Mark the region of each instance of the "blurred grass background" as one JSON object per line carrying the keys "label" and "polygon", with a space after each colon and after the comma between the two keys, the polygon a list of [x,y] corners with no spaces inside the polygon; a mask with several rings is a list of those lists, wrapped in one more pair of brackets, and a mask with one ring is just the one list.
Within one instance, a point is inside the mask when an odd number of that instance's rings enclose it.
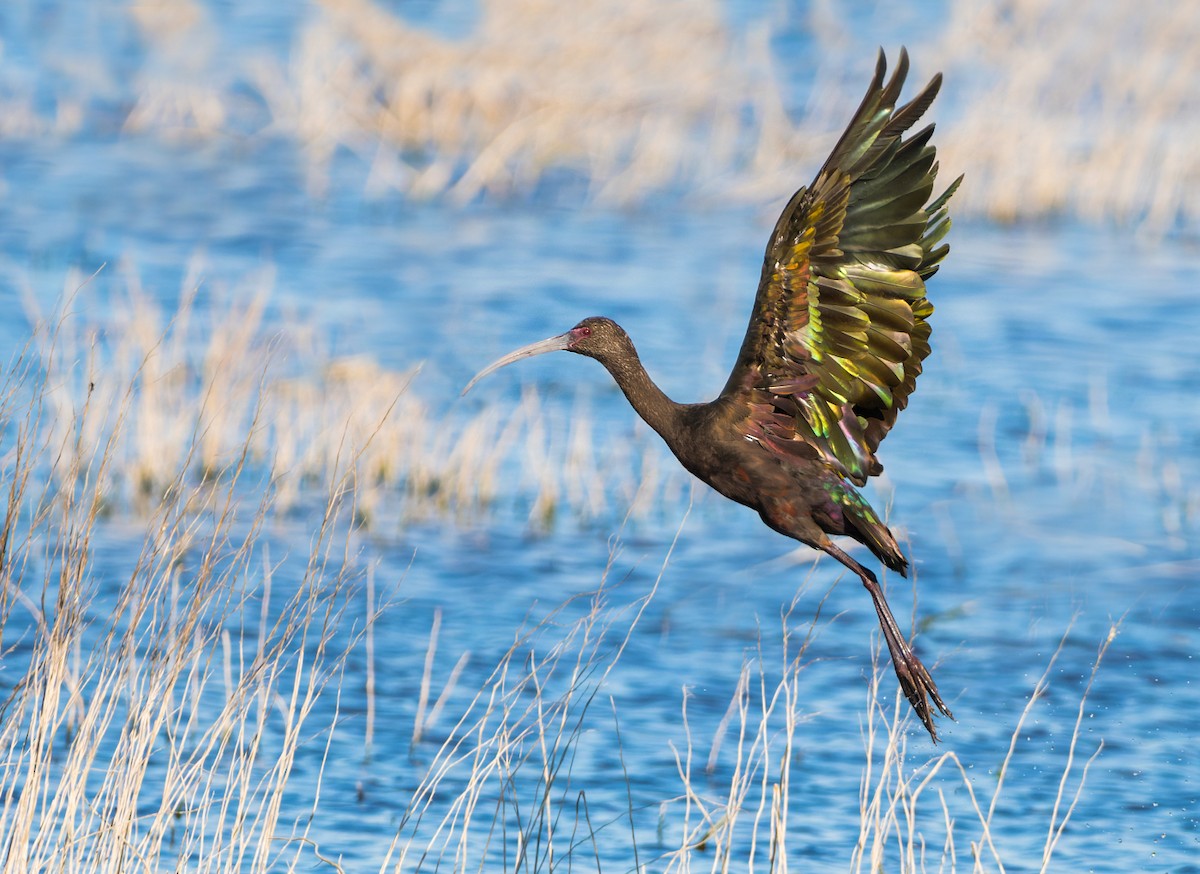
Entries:
{"label": "blurred grass background", "polygon": [[[827,151],[878,47],[909,46],[915,61],[914,81],[941,69],[953,83],[935,107],[943,164],[954,173],[970,169],[955,215],[983,215],[1006,221],[1061,215],[1122,223],[1152,235],[1196,232],[1200,211],[1200,37],[1200,9],[1192,5],[1121,1],[1082,5],[1059,0],[990,0],[874,6],[851,3],[720,4],[712,0],[608,0],[576,7],[543,0],[417,3],[326,0],[287,10],[173,0],[110,4],[39,3],[17,0],[0,13],[0,137],[70,136],[107,129],[170,138],[292,139],[304,145],[311,191],[326,190],[329,162],[342,150],[361,159],[365,189],[427,197],[531,196],[570,180],[567,196],[628,205],[672,190],[700,198],[779,199],[794,188],[798,167],[812,167]],[[260,35],[281,30],[288,34],[285,51]]]}

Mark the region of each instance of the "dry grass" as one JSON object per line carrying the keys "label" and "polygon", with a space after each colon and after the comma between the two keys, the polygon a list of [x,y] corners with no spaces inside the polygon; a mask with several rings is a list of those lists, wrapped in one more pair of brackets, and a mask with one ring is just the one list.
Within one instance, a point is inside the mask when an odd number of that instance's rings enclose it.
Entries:
{"label": "dry grass", "polygon": [[[603,719],[594,706],[644,612],[657,590],[657,583],[627,606],[611,607],[607,572],[600,589],[569,599],[528,630],[520,631],[437,751],[406,808],[382,870],[551,870],[560,863],[600,867],[600,857],[610,857],[612,844],[629,848],[628,856],[635,861],[638,853],[632,810],[615,819],[605,807],[593,813],[587,793],[599,774],[610,789],[618,777],[595,763],[597,721]],[[579,756],[591,760],[578,778],[574,772]],[[619,757],[620,730],[613,729]]]}
{"label": "dry grass", "polygon": [[[104,462],[110,481],[100,499],[102,511],[150,513],[182,474],[184,487],[203,482],[233,464],[244,464],[251,476],[269,479],[274,505],[279,511],[297,510],[324,499],[329,472],[348,462],[354,480],[356,523],[383,532],[422,518],[476,518],[501,500],[520,503],[522,493],[535,496],[527,509],[531,527],[545,529],[563,512],[582,518],[648,513],[664,490],[677,490],[687,474],[658,466],[664,454],[645,431],[632,444],[599,439],[583,406],[568,413],[543,404],[531,390],[514,409],[463,407],[436,415],[412,387],[420,369],[392,372],[365,356],[331,359],[309,329],[273,315],[269,327],[264,315],[274,276],[268,270],[249,275],[242,284],[197,305],[198,276],[186,275],[176,311],[167,313],[142,287],[136,272],[126,265],[109,292],[102,319],[89,318],[79,296],[70,293],[52,336],[32,350],[47,378],[43,393],[45,439],[71,456],[54,471],[57,477]],[[516,495],[502,491],[505,475],[521,485]],[[604,482],[584,473],[597,469],[610,472]],[[91,281],[72,275],[67,288]],[[116,430],[123,435],[118,442],[105,437]]]}
{"label": "dry grass", "polygon": [[[481,195],[526,194],[565,175],[582,181],[593,200],[634,204],[665,190],[777,202],[809,177],[861,94],[880,41],[894,54],[900,37],[885,11],[850,24],[837,11],[819,3],[807,21],[812,88],[783,79],[773,54],[797,43],[774,38],[797,23],[763,18],[738,29],[718,0],[674,0],[653,4],[612,0],[578,9],[542,0],[486,0],[463,32],[448,37],[413,24],[369,0],[327,0],[306,13],[284,53],[239,53],[203,2],[131,3],[129,13],[146,51],[122,120],[127,129],[174,138],[264,134],[293,138],[306,152],[312,190],[328,190],[331,158],[341,149],[361,156],[368,191],[468,200]],[[1200,160],[1195,149],[1200,101],[1200,12],[1191,4],[1144,4],[1129,0],[1080,8],[1063,0],[972,0],[952,6],[947,21],[927,23],[913,48],[919,78],[944,69],[948,82],[936,111],[944,166],[968,178],[956,200],[956,214],[980,213],[1007,221],[1057,214],[1134,225],[1149,235],[1197,228],[1200,216]],[[108,85],[130,78],[107,58],[76,58],[77,75],[61,78],[50,117],[35,109],[43,95],[0,94],[0,129],[13,136],[80,136],[95,102],[109,111]]]}
{"label": "dry grass", "polygon": [[595,194],[605,200],[638,200],[646,189],[726,173],[760,146],[779,118],[766,70],[745,62],[760,46],[746,46],[726,29],[719,5],[711,0],[675,0],[651,5],[617,1],[568,11],[548,0],[498,0],[483,3],[478,21],[466,39],[447,40],[408,24],[367,0],[327,2],[300,38],[287,73],[260,71],[259,85],[271,104],[276,122],[295,132],[321,164],[338,144],[370,149],[379,141],[397,151],[376,163],[371,182],[426,196],[444,193],[463,201],[483,192],[506,193],[534,188],[548,170],[571,169],[590,181]]}
{"label": "dry grass", "polygon": [[[106,870],[272,870],[323,860],[310,830],[319,812],[319,776],[308,815],[297,817],[283,797],[304,744],[330,744],[339,708],[319,700],[345,688],[345,659],[360,643],[366,651],[367,745],[372,745],[373,626],[348,627],[343,617],[348,600],[365,590],[368,617],[381,610],[373,576],[356,574],[350,532],[363,518],[358,489],[396,398],[378,398],[379,414],[313,404],[306,414],[341,415],[339,446],[313,456],[307,489],[321,494],[305,566],[288,570],[287,595],[273,595],[283,564],[270,560],[261,533],[281,509],[270,499],[281,475],[254,472],[277,378],[257,337],[259,304],[190,334],[199,317],[187,305],[168,323],[143,301],[118,315],[126,329],[113,337],[82,330],[70,312],[48,323],[11,367],[0,398],[7,505],[0,541],[0,603],[7,684],[0,731],[0,829],[6,870],[95,870],[94,859],[111,860]],[[618,707],[604,715],[605,686],[658,587],[615,607],[607,577],[599,591],[572,598],[517,637],[473,698],[460,708],[452,691],[461,684],[463,660],[437,685],[432,670],[439,629],[432,627],[412,742],[424,744],[454,708],[456,718],[409,801],[381,869],[581,866],[604,868],[612,858],[668,870],[795,867],[792,764],[808,744],[807,649],[818,620],[796,627],[790,608],[782,617],[778,662],[769,667],[762,653],[746,664],[706,755],[692,741],[685,694],[682,730],[687,743],[674,754],[682,791],[659,808],[660,839],[647,842],[646,812],[625,769]],[[1023,726],[1048,689],[1049,666],[1014,728],[1008,751],[987,790],[953,750],[915,763],[904,741],[910,717],[902,699],[888,715],[879,702],[880,669],[868,687],[860,832],[850,859],[853,870],[1005,870],[1014,863],[996,826],[998,800],[1019,757]],[[1046,871],[1083,790],[1088,768],[1100,750],[1079,749],[1089,683],[1082,693],[1053,804],[1046,811],[1042,869]],[[122,575],[94,556],[107,514],[134,481],[146,538]],[[168,430],[154,468],[140,462],[151,415],[144,394],[190,420],[185,431]],[[624,810],[591,799],[595,779],[628,787]],[[225,371],[234,360],[261,362],[249,370]],[[1093,678],[1113,635],[1097,653]]]}
{"label": "dry grass", "polygon": [[[810,21],[820,62],[804,118],[791,118],[784,109],[795,86],[782,81],[771,58],[771,21],[740,34],[726,25],[721,7],[709,0],[680,0],[651,6],[620,0],[589,7],[588,18],[545,0],[487,2],[471,34],[451,41],[407,24],[366,1],[327,3],[299,43],[290,75],[260,80],[279,122],[297,133],[320,168],[338,143],[360,149],[372,160],[371,184],[423,196],[447,194],[456,199],[535,189],[547,173],[569,169],[588,181],[593,198],[630,203],[672,188],[776,200],[797,187],[826,152],[859,98],[873,61],[874,45],[848,53],[840,22],[818,14]],[[949,80],[936,114],[944,165],[969,179],[956,200],[958,215],[975,212],[1008,221],[1060,213],[1136,225],[1151,235],[1197,226],[1200,218],[1200,158],[1195,149],[1200,101],[1200,12],[1190,6],[1148,6],[1128,0],[1079,11],[1063,0],[957,3],[946,26],[917,50],[918,77],[943,68]]]}
{"label": "dry grass", "polygon": [[[301,37],[288,72],[260,65],[256,78],[278,124],[305,143],[313,160],[313,181],[323,186],[327,161],[339,144],[356,148],[373,164],[369,185],[424,196],[447,194],[456,199],[534,189],[548,172],[568,169],[583,177],[598,200],[639,201],[651,192],[678,187],[776,200],[804,180],[797,170],[819,162],[861,92],[875,48],[857,46],[834,17],[815,15],[810,23],[821,60],[804,119],[791,119],[783,109],[793,85],[781,81],[771,61],[770,22],[739,35],[729,28],[715,2],[688,0],[648,6],[619,0],[589,7],[588,19],[544,0],[488,2],[470,35],[444,39],[400,20],[365,0],[327,4]],[[917,52],[921,70],[945,69],[949,83],[937,114],[945,165],[969,176],[956,207],[1011,221],[1056,212],[1135,224],[1154,234],[1198,224],[1200,160],[1187,144],[1195,140],[1200,68],[1193,46],[1200,31],[1200,15],[1193,7],[1110,3],[1080,15],[1062,0],[1038,0],[1017,4],[980,0],[955,6],[948,24]]]}
{"label": "dry grass", "polygon": [[[969,864],[971,872],[1005,871],[1005,858],[1012,866],[1024,868],[1030,861],[1023,847],[1003,852],[1005,842],[994,833],[997,807],[1010,769],[1017,763],[1025,724],[1049,688],[1052,670],[1069,637],[1067,630],[1014,725],[1004,760],[992,767],[997,779],[984,785],[953,749],[914,767],[910,766],[902,727],[910,720],[907,705],[899,695],[889,718],[877,697],[880,674],[878,663],[870,691],[864,735],[867,755],[861,794],[861,832],[852,861],[852,870],[922,872],[932,869],[955,871]],[[1056,847],[1082,795],[1089,768],[1104,748],[1101,740],[1080,766],[1076,761],[1088,696],[1107,650],[1117,635],[1118,626],[1114,624],[1100,645],[1087,682],[1080,694],[1078,708],[1053,804],[1048,811],[1024,811],[1024,815],[1046,816],[1047,830],[1039,871],[1048,870]]]}
{"label": "dry grass", "polygon": [[[805,743],[802,725],[812,718],[804,683],[811,658],[807,651],[816,632],[824,602],[822,598],[813,618],[802,623],[803,636],[796,636],[794,611],[807,590],[803,585],[780,618],[780,643],[775,670],[769,667],[761,644],[757,656],[744,663],[727,711],[715,731],[706,756],[696,748],[688,721],[688,696],[685,689],[682,718],[687,745],[673,750],[683,793],[661,805],[659,814],[662,843],[668,848],[659,863],[668,871],[690,871],[694,866],[715,871],[746,869],[786,870],[789,861],[788,836],[796,831],[789,798],[793,788],[792,770]],[[717,772],[727,774],[727,783],[718,783]]]}
{"label": "dry grass", "polygon": [[1200,10],[1193,6],[1123,2],[1080,6],[1058,0],[1025,0],[1015,4],[991,0],[955,5],[934,54],[952,78],[955,108],[939,132],[947,165],[968,169],[968,181],[956,199],[960,205],[1005,220],[1018,220],[1056,212],[1140,226],[1155,235],[1183,226],[1195,230],[1200,222],[1200,155],[1191,145],[1200,134],[1200,55],[1194,50],[1200,34]]}
{"label": "dry grass", "polygon": [[[1080,753],[1087,699],[1103,659],[1118,630],[1115,625],[1097,652],[1089,679],[1081,692],[1053,803],[1048,810],[1024,810],[1013,849],[1006,849],[1003,828],[996,832],[997,808],[1008,774],[1018,766],[1026,723],[1048,692],[1051,673],[1067,639],[1066,633],[1013,726],[1007,752],[1000,763],[965,763],[953,749],[930,757],[921,731],[922,752],[913,755],[905,741],[914,720],[904,696],[894,695],[886,709],[880,696],[880,683],[891,684],[893,674],[877,648],[873,674],[868,685],[863,735],[865,756],[860,792],[860,831],[849,858],[849,870],[910,872],[941,871],[999,872],[1031,864],[1023,838],[1031,815],[1045,820],[1047,830],[1039,870],[1048,871],[1054,852],[1082,796],[1089,769],[1104,745]],[[670,850],[655,862],[670,871],[787,870],[805,862],[788,851],[788,837],[805,828],[790,810],[789,797],[794,790],[793,766],[798,753],[822,742],[804,727],[814,717],[805,688],[809,644],[820,622],[820,611],[802,626],[805,636],[795,640],[790,609],[783,614],[779,672],[764,669],[762,655],[744,667],[725,719],[719,724],[703,766],[687,721],[687,699],[682,710],[687,746],[676,754],[683,795],[662,805],[659,827]],[[712,777],[719,760],[729,777],[718,792]],[[1032,775],[1021,768],[1019,780],[1027,782]]]}
{"label": "dry grass", "polygon": [[[125,446],[142,438],[139,405],[168,378],[149,353],[121,384],[98,383],[73,404],[66,381],[96,378],[87,360],[68,357],[69,319],[48,323],[8,372],[0,419],[5,437],[4,476],[8,489],[0,551],[6,692],[0,711],[0,853],[5,871],[152,871],[167,865],[195,871],[262,870],[320,856],[307,834],[312,820],[284,821],[283,794],[302,746],[333,732],[336,704],[314,720],[318,700],[328,686],[339,687],[345,657],[356,645],[361,630],[344,627],[343,613],[353,587],[346,517],[353,513],[352,464],[343,456],[328,471],[325,502],[315,524],[307,561],[291,572],[286,595],[272,595],[276,572],[260,540],[263,527],[275,512],[267,492],[247,486],[250,437],[261,424],[254,410],[231,457],[203,457],[205,440],[191,440],[173,473],[167,465],[153,469],[157,487],[146,495],[144,537],[127,562],[95,554],[104,547],[103,513],[110,506]],[[196,481],[189,472],[203,462],[206,476]],[[199,435],[211,424],[201,413]]]}
{"label": "dry grass", "polygon": [[[809,646],[820,616],[803,624],[797,638],[790,609],[784,612],[778,666],[766,668],[762,650],[744,666],[727,710],[706,750],[695,742],[688,720],[688,693],[684,690],[681,728],[687,743],[674,751],[681,793],[657,805],[657,840],[650,837],[647,820],[653,813],[629,792],[627,810],[595,802],[599,779],[610,793],[616,780],[630,781],[620,749],[622,739],[615,702],[611,727],[594,705],[657,586],[623,609],[608,607],[606,589],[578,597],[588,607],[580,619],[563,620],[569,601],[515,641],[434,757],[404,817],[384,870],[550,869],[561,863],[576,868],[680,871],[788,870],[806,863],[789,845],[789,837],[813,826],[798,820],[789,796],[805,787],[792,773],[801,753],[822,742],[805,728],[810,724]],[[901,695],[887,711],[878,693],[893,674],[879,660],[867,691],[859,833],[848,858],[851,871],[1002,871],[1029,865],[1028,818],[1035,815],[1047,827],[1038,870],[1047,871],[1084,791],[1089,770],[1104,745],[1081,751],[1083,724],[1090,688],[1117,630],[1115,626],[1100,647],[1085,687],[1081,690],[1060,774],[1038,775],[1056,782],[1048,808],[1024,811],[1013,842],[996,812],[1010,771],[1026,784],[1034,775],[1019,766],[1027,721],[1044,703],[1060,644],[1012,728],[1008,749],[1000,762],[967,763],[954,751],[913,754],[905,742],[913,720]],[[595,749],[614,748],[620,769],[597,767]],[[1059,716],[1043,712],[1037,718],[1058,721]]]}

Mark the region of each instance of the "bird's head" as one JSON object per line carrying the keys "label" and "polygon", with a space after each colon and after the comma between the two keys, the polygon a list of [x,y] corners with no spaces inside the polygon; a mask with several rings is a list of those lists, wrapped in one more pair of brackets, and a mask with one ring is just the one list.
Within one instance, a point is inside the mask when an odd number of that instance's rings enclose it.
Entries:
{"label": "bird's head", "polygon": [[463,396],[482,378],[507,365],[526,358],[553,351],[569,351],[588,356],[604,362],[633,352],[632,344],[624,330],[610,319],[602,317],[588,317],[567,332],[520,348],[502,357],[486,367],[474,376],[463,390]]}

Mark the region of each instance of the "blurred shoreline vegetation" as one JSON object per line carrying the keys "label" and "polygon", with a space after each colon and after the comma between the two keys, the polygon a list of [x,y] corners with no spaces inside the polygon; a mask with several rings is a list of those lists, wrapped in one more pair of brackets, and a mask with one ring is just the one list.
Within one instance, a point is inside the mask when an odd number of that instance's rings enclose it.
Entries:
{"label": "blurred shoreline vegetation", "polygon": [[59,447],[72,462],[53,471],[90,469],[102,460],[108,474],[99,512],[151,516],[178,482],[198,486],[234,464],[253,489],[267,488],[276,511],[302,513],[327,500],[329,476],[344,469],[354,480],[356,526],[379,533],[397,533],[408,523],[449,516],[464,523],[515,501],[534,531],[548,529],[563,512],[582,521],[644,516],[662,505],[678,507],[690,484],[686,472],[660,464],[666,457],[644,427],[611,441],[580,400],[571,409],[544,403],[531,387],[517,403],[437,409],[411,387],[421,368],[393,371],[365,355],[333,355],[317,327],[268,309],[275,275],[267,267],[225,288],[201,286],[199,258],[186,271],[174,312],[163,309],[161,290],[146,291],[135,268],[127,262],[93,276],[69,275],[58,311],[29,314],[35,331],[15,366],[45,378],[37,399],[42,443]]}
{"label": "blurred shoreline vegetation", "polygon": [[[940,154],[948,177],[967,170],[967,182],[956,198],[956,216],[981,215],[1005,222],[1060,215],[1130,225],[1151,236],[1200,230],[1200,74],[1200,9],[1191,4],[1140,4],[1130,0],[1079,7],[1064,0],[977,0],[911,14],[893,26],[883,18],[846,22],[826,3],[814,3],[801,22],[784,20],[782,11],[732,24],[733,12],[714,0],[672,0],[651,4],[614,0],[571,8],[545,0],[482,0],[476,15],[463,11],[457,34],[427,27],[370,0],[324,0],[293,16],[286,53],[239,41],[229,15],[194,0],[152,0],[128,5],[127,14],[101,28],[93,11],[81,25],[50,18],[43,64],[57,74],[33,94],[22,88],[28,73],[0,54],[0,133],[7,137],[72,136],[89,127],[180,139],[287,137],[306,154],[309,187],[320,195],[329,184],[329,163],[340,149],[359,157],[366,191],[457,200],[534,195],[566,174],[596,203],[631,205],[668,192],[699,199],[771,202],[785,197],[823,158],[866,81],[881,43],[893,60],[905,36],[914,59],[914,83],[942,70],[949,81],[935,109]],[[65,59],[54,25],[92,28],[127,48]],[[114,83],[131,72],[137,81],[133,105],[116,97]],[[784,30],[802,47],[804,58],[781,57]],[[9,17],[35,16],[31,4],[18,4]]]}
{"label": "blurred shoreline vegetation", "polygon": [[[345,469],[354,480],[356,526],[386,538],[422,522],[448,518],[467,526],[493,515],[523,521],[529,533],[548,533],[560,524],[614,529],[631,520],[659,524],[690,503],[727,510],[674,461],[653,432],[632,414],[608,421],[594,415],[587,391],[551,399],[526,385],[517,401],[487,397],[447,406],[427,397],[418,366],[393,370],[365,354],[335,355],[321,329],[271,305],[275,272],[267,266],[213,288],[202,283],[203,259],[192,260],[176,294],[143,287],[137,269],[127,261],[87,278],[72,270],[56,313],[38,313],[32,294],[25,296],[34,330],[15,365],[41,375],[38,422],[45,445],[58,445],[84,470],[104,459],[108,477],[100,512],[150,517],[175,483],[201,484],[234,463],[255,489],[268,488],[277,511],[302,515],[326,500],[330,473]],[[984,401],[973,426],[979,467],[956,481],[959,492],[982,512],[1049,544],[1071,542],[1068,534],[1031,523],[1040,513],[1026,504],[1048,478],[1075,502],[1096,502],[1116,509],[1134,493],[1155,510],[1149,537],[1179,551],[1200,519],[1200,487],[1181,474],[1176,434],[1149,425],[1129,431],[1111,415],[1108,379],[1096,372],[1083,405],[1026,389],[1017,406],[1003,404],[1009,439],[1001,439],[1001,400]],[[1133,549],[1118,513],[1088,533],[1092,548]],[[886,476],[874,488],[887,495]],[[172,312],[163,299],[179,301]]]}

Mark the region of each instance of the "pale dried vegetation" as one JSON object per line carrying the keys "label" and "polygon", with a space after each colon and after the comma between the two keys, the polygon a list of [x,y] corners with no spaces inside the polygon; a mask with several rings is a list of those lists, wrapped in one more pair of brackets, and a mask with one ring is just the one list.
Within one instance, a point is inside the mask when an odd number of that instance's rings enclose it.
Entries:
{"label": "pale dried vegetation", "polygon": [[[268,307],[275,276],[266,268],[216,292],[199,282],[197,261],[178,293],[143,290],[136,269],[124,265],[106,277],[68,276],[62,312],[42,321],[55,327],[28,351],[46,375],[41,426],[81,469],[107,458],[109,481],[99,512],[149,514],[182,473],[187,484],[201,483],[241,458],[249,474],[269,484],[273,504],[282,512],[303,512],[324,501],[328,476],[345,465],[354,479],[356,524],[377,534],[391,535],[416,522],[449,519],[471,524],[494,513],[524,521],[532,531],[548,531],[560,522],[613,524],[670,513],[688,499],[709,500],[651,432],[631,415],[604,422],[594,419],[586,402],[546,402],[529,386],[515,404],[493,397],[433,404],[423,389],[419,367],[393,371],[365,355],[333,357],[317,330]],[[1000,459],[996,403],[983,404],[977,425],[981,483],[961,485],[1032,539],[1056,536],[1031,525],[1017,511],[1047,475],[1054,475],[1067,495],[1110,502],[1136,488],[1160,512],[1161,530],[1175,544],[1200,520],[1200,490],[1182,475],[1171,436],[1146,429],[1135,461],[1139,476],[1129,482],[1122,444],[1113,442],[1106,383],[1097,376],[1085,411],[1061,402],[1052,413],[1032,390],[1023,395],[1027,425],[1019,458]],[[75,295],[79,282],[104,284],[104,291]],[[110,445],[103,437],[119,425],[124,438]],[[174,296],[180,301],[172,312],[156,302]],[[955,542],[952,520],[942,535]]]}
{"label": "pale dried vegetation", "polygon": [[[808,688],[809,646],[819,622],[797,621],[789,607],[780,617],[780,646],[764,646],[744,664],[725,716],[713,732],[694,733],[688,721],[688,689],[683,689],[682,748],[672,747],[681,791],[651,810],[638,806],[630,789],[624,811],[594,802],[586,765],[576,775],[577,759],[608,750],[610,779],[634,784],[622,752],[621,713],[603,687],[657,589],[657,584],[631,604],[612,606],[608,587],[577,597],[591,608],[573,623],[560,618],[570,601],[524,635],[506,653],[436,755],[407,807],[383,867],[387,870],[550,870],[563,862],[572,868],[675,872],[747,870],[785,871],[808,862],[803,852],[789,851],[788,840],[814,827],[796,814],[789,795],[806,791],[797,764],[817,740],[805,725],[814,717]],[[1091,684],[1118,629],[1114,625],[1101,645],[1079,698],[1051,716],[1044,701],[1064,639],[1018,715],[1003,760],[987,764],[988,780],[980,780],[954,751],[913,754],[906,744],[913,720],[902,695],[885,706],[879,688],[892,674],[878,658],[869,683],[862,732],[865,760],[859,795],[859,831],[848,862],[851,871],[939,871],[1004,872],[1008,865],[1050,870],[1054,854],[1084,792],[1088,771],[1104,745],[1083,740]],[[1021,813],[1047,824],[1039,862],[1025,845],[1007,849],[998,811],[1009,771],[1019,767],[1027,721],[1033,718],[1067,722],[1075,718],[1059,772],[1043,775],[1051,803]]]}
{"label": "pale dried vegetation", "polygon": [[[483,192],[527,191],[552,169],[571,168],[589,181],[594,198],[630,202],[675,185],[694,191],[763,199],[778,198],[824,155],[867,79],[874,52],[846,40],[831,16],[812,15],[818,72],[802,119],[784,110],[793,100],[770,58],[772,23],[766,20],[739,34],[728,28],[720,4],[704,0],[643,4],[621,0],[569,9],[545,0],[487,1],[471,34],[452,40],[423,31],[363,0],[326,2],[297,45],[287,71],[257,79],[278,123],[309,145],[317,185],[324,177],[321,167],[337,145],[351,145],[372,155],[371,185],[466,199]],[[1200,216],[1200,154],[1193,148],[1200,116],[1200,11],[1186,4],[1148,6],[1129,1],[1079,8],[1062,0],[976,0],[952,5],[949,22],[915,50],[916,79],[942,68],[950,81],[937,111],[944,164],[955,173],[968,170],[968,182],[956,200],[959,215],[974,211],[1007,220],[1062,213],[1132,224],[1151,234],[1196,227]]]}
{"label": "pale dried vegetation", "polygon": [[[354,479],[356,524],[381,532],[396,532],[401,525],[429,517],[477,518],[505,499],[538,530],[551,525],[562,510],[582,519],[645,514],[668,492],[681,491],[686,474],[660,465],[664,455],[647,433],[616,441],[597,440],[597,429],[580,408],[568,412],[542,403],[532,390],[511,409],[500,404],[432,410],[419,392],[409,390],[420,369],[392,371],[366,356],[331,357],[310,328],[266,308],[274,277],[269,269],[249,275],[236,288],[201,292],[195,271],[187,273],[175,312],[165,311],[142,287],[135,269],[125,265],[99,307],[70,292],[85,279],[71,275],[62,313],[41,320],[54,330],[31,348],[48,380],[43,395],[47,439],[71,455],[72,465],[55,468],[59,473],[107,461],[111,480],[102,497],[101,511],[151,513],[182,473],[192,485],[241,460],[250,475],[269,480],[273,504],[281,511],[297,511],[324,500],[329,474],[345,465]],[[103,437],[119,427],[124,437],[111,445]],[[588,473],[599,468],[612,473],[601,482]],[[517,487],[502,493],[501,481]]]}
{"label": "pale dried vegetation", "polygon": [[930,62],[942,65],[954,79],[946,94],[955,108],[942,112],[939,139],[947,166],[969,169],[969,181],[957,197],[957,204],[1007,221],[1058,213],[1136,225],[1149,234],[1160,234],[1182,226],[1195,231],[1200,223],[1200,152],[1192,146],[1200,135],[1200,6],[1122,2],[1079,5],[1056,0],[985,1],[950,5],[950,19]]}
{"label": "pale dried vegetation", "polygon": [[[306,12],[285,55],[234,49],[206,6],[194,0],[130,4],[128,8],[145,50],[125,128],[173,137],[284,136],[299,142],[308,157],[310,186],[323,192],[330,183],[329,161],[340,148],[361,156],[367,191],[467,200],[482,195],[523,195],[566,173],[583,182],[596,202],[636,203],[667,189],[709,198],[775,201],[804,180],[826,152],[867,80],[876,49],[820,2],[801,26],[811,31],[811,88],[783,80],[774,59],[781,22],[767,17],[736,28],[717,0],[673,0],[650,4],[620,0],[569,6],[545,0],[484,0],[453,36],[425,29],[368,0],[325,0]],[[974,0],[949,5],[948,19],[921,29],[922,45],[913,44],[914,82],[943,69],[948,83],[935,111],[944,167],[968,177],[956,200],[957,215],[979,213],[1008,221],[1059,213],[1130,225],[1149,235],[1196,230],[1200,216],[1200,90],[1200,7],[1190,4],[1101,3],[1082,6],[1062,0]],[[8,136],[77,135],[104,84],[125,75],[80,58],[48,115],[25,94],[0,92],[0,129]]]}
{"label": "pale dried vegetation", "polygon": [[246,441],[259,422],[245,422],[241,449],[212,463],[202,481],[190,475],[202,447],[198,441],[144,475],[163,478],[146,498],[144,536],[121,560],[111,556],[103,520],[126,448],[144,438],[136,409],[165,373],[149,365],[115,385],[85,391],[74,405],[67,401],[61,377],[93,376],[60,321],[45,326],[6,372],[0,405],[6,502],[0,541],[0,626],[4,656],[4,694],[0,709],[0,859],[4,871],[269,870],[312,855],[304,822],[297,825],[282,800],[302,746],[329,735],[338,718],[336,705],[314,709],[326,686],[340,687],[345,658],[364,631],[341,621],[357,574],[348,553],[353,480],[343,465],[331,469],[306,556],[283,594],[272,595],[273,565],[261,541],[262,527],[275,513],[265,493],[247,486]]}
{"label": "pale dried vegetation", "polygon": [[[5,697],[0,706],[0,848],[4,870],[269,871],[342,866],[319,846],[322,776],[334,732],[363,729],[339,724],[345,704],[366,712],[366,747],[372,744],[374,618],[395,605],[394,583],[377,587],[354,542],[363,520],[362,483],[383,457],[374,452],[405,397],[408,378],[350,362],[329,380],[330,394],[362,394],[356,375],[380,385],[376,408],[363,409],[273,372],[272,357],[303,346],[298,329],[268,343],[261,335],[261,301],[203,316],[188,298],[170,320],[145,299],[128,271],[126,296],[111,313],[112,336],[80,322],[70,294],[63,312],[39,325],[27,349],[8,366],[0,396],[6,510],[0,535],[0,629],[5,656]],[[747,663],[712,738],[693,738],[685,701],[676,763],[681,791],[650,812],[635,802],[633,775],[575,763],[602,750],[624,770],[622,713],[607,695],[608,680],[658,586],[622,604],[607,578],[597,591],[574,597],[518,636],[473,697],[451,696],[464,662],[435,682],[436,615],[413,730],[414,745],[451,708],[458,713],[391,832],[357,837],[377,849],[380,870],[594,867],[682,871],[788,867],[796,751],[806,745],[808,643],[820,626],[781,615],[781,646],[767,646]],[[1006,850],[991,830],[1006,771],[1019,755],[1023,724],[1044,699],[1050,669],[1030,695],[993,788],[982,790],[953,751],[915,762],[905,743],[911,719],[902,699],[888,713],[879,701],[880,667],[868,688],[860,835],[852,858],[854,869],[1005,871]],[[287,457],[308,483],[296,493],[313,514],[300,564],[272,561],[263,533],[286,511],[273,496],[288,496],[259,441],[308,428]],[[1099,747],[1080,747],[1088,686],[1082,692],[1052,807],[1038,813],[1048,824],[1041,869],[1046,871]],[[111,535],[146,532],[125,562],[97,554]],[[143,526],[107,516],[123,491],[138,504]],[[625,783],[626,808],[592,802]],[[307,775],[299,797],[288,789],[302,757]]]}
{"label": "pale dried vegetation", "polygon": [[366,0],[322,4],[322,14],[307,26],[285,73],[262,85],[277,121],[294,130],[320,160],[336,145],[381,142],[396,152],[377,161],[371,182],[395,186],[417,195],[447,194],[467,200],[482,192],[506,193],[534,188],[547,171],[566,167],[590,181],[600,199],[637,201],[645,191],[728,172],[781,133],[777,100],[767,75],[743,62],[755,53],[729,36],[716,3],[676,0],[652,4],[589,4],[569,9],[548,0],[484,3],[472,34],[461,40],[445,39],[409,25]]}

